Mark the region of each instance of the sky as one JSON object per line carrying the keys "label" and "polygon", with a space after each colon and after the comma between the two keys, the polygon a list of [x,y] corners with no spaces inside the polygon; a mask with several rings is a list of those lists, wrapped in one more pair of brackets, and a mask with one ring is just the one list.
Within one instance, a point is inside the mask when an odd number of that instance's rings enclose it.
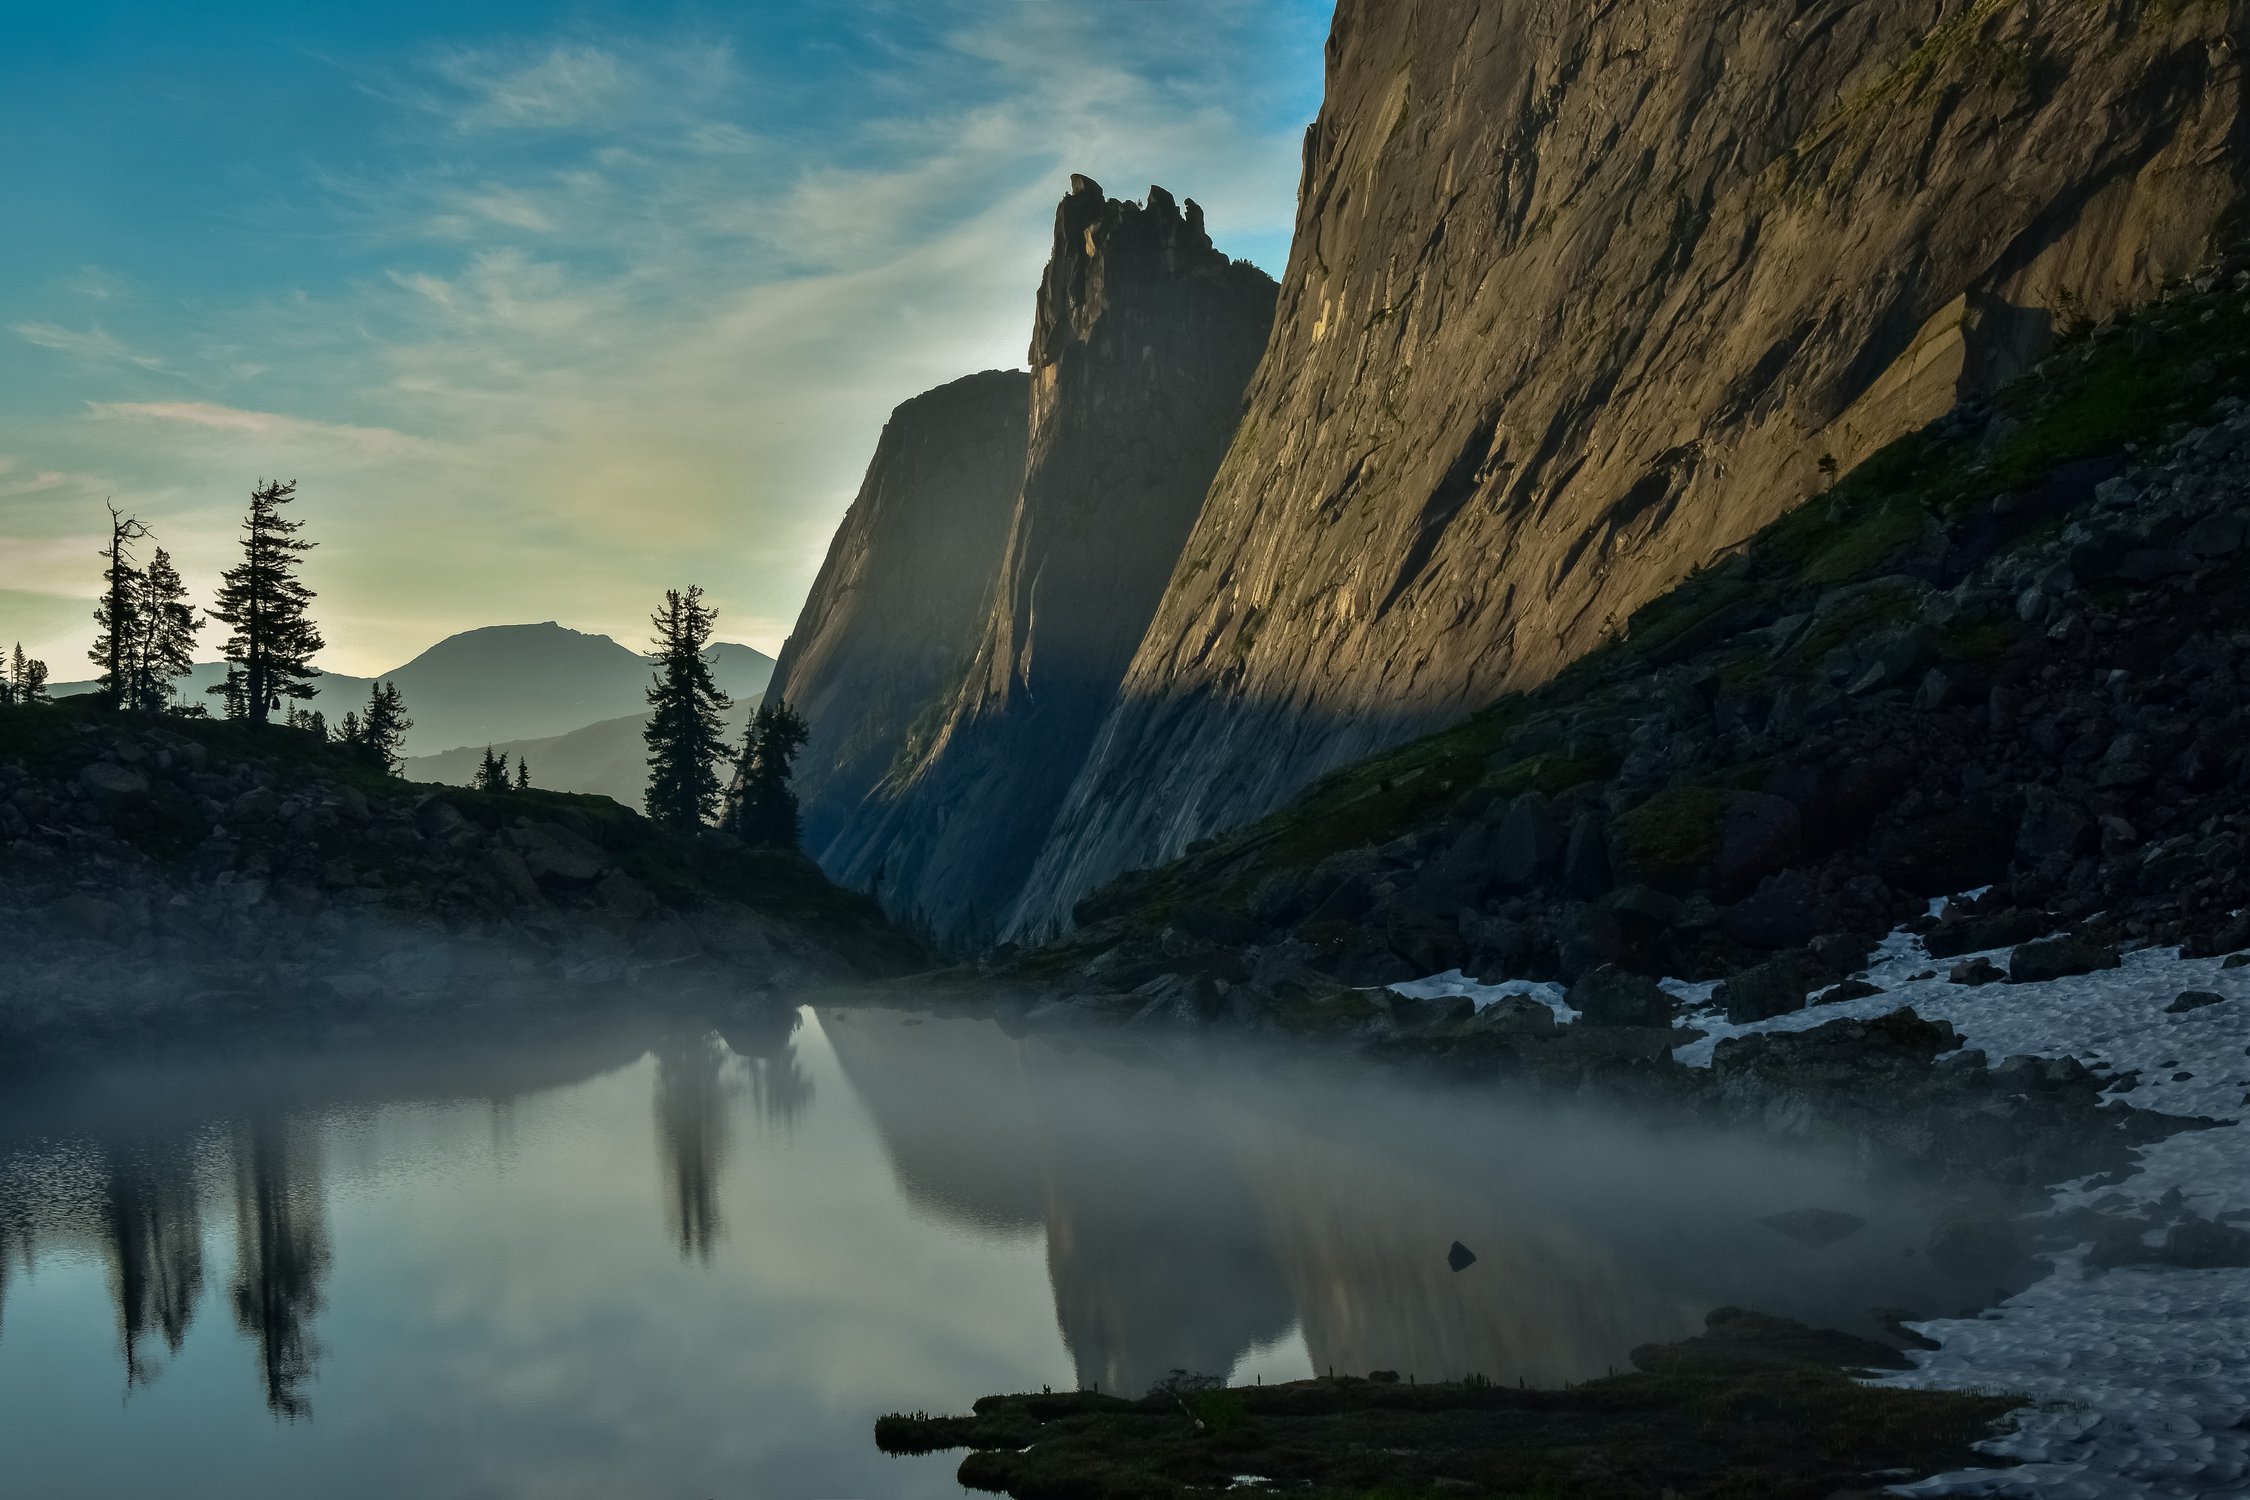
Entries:
{"label": "sky", "polygon": [[1330,0],[778,0],[752,4],[325,3],[283,0],[0,2],[0,638],[47,660],[57,680],[83,676],[109,500],[144,520],[206,603],[257,480],[295,479],[330,669],[371,676],[463,628],[551,619],[639,644],[663,589],[700,583],[721,611],[720,637],[778,651],[893,406],[975,369],[1022,366],[1055,204],[1077,171],[1130,198],[1156,183],[1204,204],[1218,246],[1279,274],[1287,255],[1303,129],[1318,108]]}

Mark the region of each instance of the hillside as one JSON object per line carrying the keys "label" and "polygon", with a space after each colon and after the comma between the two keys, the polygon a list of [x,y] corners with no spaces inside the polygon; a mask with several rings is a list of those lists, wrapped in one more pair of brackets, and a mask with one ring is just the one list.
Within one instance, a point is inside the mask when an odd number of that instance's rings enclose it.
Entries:
{"label": "hillside", "polygon": [[[534,784],[541,789],[605,797],[627,808],[640,810],[648,781],[647,754],[644,733],[649,717],[646,713],[605,720],[558,736],[501,742],[488,748],[512,762],[520,759],[529,765]],[[459,786],[471,786],[488,747],[479,745],[408,759],[402,773],[411,780]],[[725,716],[730,738],[737,741],[761,697],[739,697]]]}
{"label": "hillside", "polygon": [[[332,725],[365,703],[372,680],[398,685],[414,723],[405,740],[408,755],[424,756],[451,749],[556,736],[608,719],[643,712],[651,672],[643,656],[610,638],[549,623],[486,627],[450,636],[399,667],[371,679],[324,673],[316,678],[319,694],[303,706],[320,711]],[[774,661],[747,646],[720,642],[711,652],[720,686],[733,695],[747,697],[764,691]],[[181,689],[187,702],[207,701],[203,690],[225,679],[223,663],[199,663]],[[57,698],[94,691],[90,680],[55,685]]]}
{"label": "hillside", "polygon": [[2138,303],[2196,264],[2243,199],[2242,3],[2088,5],[2075,0],[1832,0],[1790,7],[1341,0],[1329,44],[1326,101],[1306,140],[1297,229],[1272,339],[1224,464],[1028,886],[1005,926],[1025,935],[1051,930],[1089,888],[1275,808],[1317,776],[1541,683],[1612,636],[1638,608],[1821,489],[1826,463],[1846,469],[2021,370],[2062,332]]}
{"label": "hillside", "polygon": [[[2141,313],[2108,318],[2006,389],[1896,443],[1738,549],[1636,612],[1619,637],[1545,684],[1444,731],[1332,774],[1274,813],[1084,899],[1075,936],[1016,960],[1087,1014],[1309,1019],[1305,997],[1442,973],[1568,986],[1573,1009],[1673,1005],[1640,975],[1713,981],[1732,1021],[1791,1011],[1861,967],[1872,944],[1903,921],[1924,929],[1934,955],[2028,946],[2063,975],[2115,962],[2117,948],[2156,943],[2214,955],[2250,945],[2250,662],[2250,488],[2250,254],[2233,254]],[[2009,976],[1989,963],[1954,974],[1970,986]],[[1350,1026],[1372,1014],[1362,997],[1329,1018]],[[2077,932],[2058,949],[2031,942],[2059,928]],[[1954,897],[1933,928],[1930,901]]]}
{"label": "hillside", "polygon": [[238,1025],[381,1024],[431,1008],[541,1009],[702,990],[723,996],[911,968],[920,955],[865,899],[834,888],[799,854],[752,849],[713,831],[691,836],[668,831],[604,799],[538,791],[488,795],[403,782],[299,731],[236,722],[106,714],[82,699],[0,711],[0,933],[6,933],[6,984],[0,987],[0,1055]]}

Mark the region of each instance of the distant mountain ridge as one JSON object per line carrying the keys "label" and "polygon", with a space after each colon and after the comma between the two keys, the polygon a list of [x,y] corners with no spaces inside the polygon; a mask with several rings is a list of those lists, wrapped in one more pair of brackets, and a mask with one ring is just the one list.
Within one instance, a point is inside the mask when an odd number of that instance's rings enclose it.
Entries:
{"label": "distant mountain ridge", "polygon": [[[427,756],[447,750],[557,737],[608,720],[644,714],[651,667],[646,657],[606,636],[576,631],[552,622],[484,627],[449,636],[401,666],[374,679],[325,672],[318,676],[319,694],[307,703],[333,723],[364,703],[372,680],[397,684],[414,725],[404,744],[409,757]],[[773,672],[774,660],[748,646],[721,642],[710,651],[719,685],[732,696],[745,699],[762,693]],[[183,696],[200,700],[205,688],[224,680],[223,663],[198,663],[185,682]],[[93,682],[56,684],[57,696],[93,691]]]}
{"label": "distant mountain ridge", "polygon": [[[606,796],[624,806],[639,810],[648,780],[647,749],[643,736],[650,715],[643,713],[599,721],[561,735],[456,748],[407,760],[404,773],[409,780],[471,786],[487,749],[512,763],[520,758],[527,766],[534,785],[540,789]],[[729,737],[737,742],[748,719],[764,696],[732,694],[735,703],[725,716]]]}

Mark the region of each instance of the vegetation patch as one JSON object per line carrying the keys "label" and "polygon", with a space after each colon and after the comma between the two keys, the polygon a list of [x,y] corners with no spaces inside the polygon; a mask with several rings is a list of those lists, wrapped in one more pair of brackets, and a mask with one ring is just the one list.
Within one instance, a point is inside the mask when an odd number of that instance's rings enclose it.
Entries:
{"label": "vegetation patch", "polygon": [[1731,793],[1723,788],[1693,785],[1668,788],[1617,818],[1614,831],[1618,853],[1629,872],[1653,883],[1678,883],[1718,855],[1724,816]]}
{"label": "vegetation patch", "polygon": [[1178,1500],[1225,1491],[1249,1474],[1290,1495],[1367,1499],[1376,1495],[1641,1500],[1658,1494],[1696,1500],[1813,1500],[1985,1461],[1973,1449],[2020,1400],[2014,1396],[1873,1388],[1847,1372],[1905,1365],[1891,1347],[1738,1309],[1720,1309],[1698,1338],[1634,1351],[1635,1371],[1560,1390],[1510,1389],[1478,1377],[1432,1385],[1402,1383],[1391,1373],[1219,1390],[1216,1383],[1177,1376],[1138,1401],[1087,1392],[985,1398],[965,1417],[887,1416],[876,1425],[876,1443],[892,1454],[971,1448],[959,1471],[961,1484],[1030,1500]]}

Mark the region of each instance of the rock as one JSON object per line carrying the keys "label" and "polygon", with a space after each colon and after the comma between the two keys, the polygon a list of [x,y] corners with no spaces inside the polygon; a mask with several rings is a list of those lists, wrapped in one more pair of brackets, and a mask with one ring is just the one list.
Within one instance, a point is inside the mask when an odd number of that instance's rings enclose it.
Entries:
{"label": "rock", "polygon": [[2138,549],[2126,553],[2117,563],[2117,577],[2129,583],[2147,584],[2194,571],[2198,564],[2197,557],[2187,552],[2175,549]]}
{"label": "rock", "polygon": [[1526,889],[1554,868],[1560,857],[1565,839],[1544,797],[1536,792],[1525,792],[1511,802],[1494,835],[1492,847],[1492,874],[1495,882],[1509,889]]}
{"label": "rock", "polygon": [[1714,870],[1722,893],[1748,889],[1761,879],[1796,862],[1802,849],[1802,822],[1796,806],[1781,797],[1752,792],[1740,792],[1729,797],[1721,825],[1718,859]]}
{"label": "rock", "polygon": [[1560,1028],[1552,1007],[1528,994],[1510,994],[1498,997],[1477,1011],[1467,1027],[1471,1032],[1518,1039],[1533,1039],[1553,1036]]}
{"label": "rock", "polygon": [[1669,929],[1679,924],[1686,915],[1686,904],[1678,898],[1645,885],[1635,884],[1617,888],[1604,898],[1601,904],[1620,917],[1635,920],[1657,929]]}
{"label": "rock", "polygon": [[1728,978],[1714,990],[1713,1000],[1724,1008],[1726,1018],[1735,1025],[1755,1022],[1803,1009],[1811,989],[1835,981],[1838,976],[1806,951],[1785,952]]}
{"label": "rock", "polygon": [[79,781],[86,789],[100,796],[119,797],[147,792],[150,784],[148,776],[143,771],[122,765],[98,761],[85,766],[79,774]]}
{"label": "rock", "polygon": [[2091,851],[2099,841],[2095,820],[2069,799],[2046,788],[2035,788],[2027,795],[2025,809],[2016,831],[2015,848],[2026,859],[2071,858]]}
{"label": "rock", "polygon": [[1973,987],[2004,981],[2009,976],[1988,958],[1980,956],[1955,965],[1948,976],[1951,983]]}
{"label": "rock", "polygon": [[594,889],[595,895],[610,911],[628,920],[643,916],[654,910],[658,904],[647,888],[621,871],[613,869],[599,877]]}
{"label": "rock", "polygon": [[1563,860],[1562,877],[1565,886],[1575,894],[1589,899],[1606,893],[1613,884],[1607,837],[1607,821],[1597,810],[1585,809],[1573,820]]}
{"label": "rock", "polygon": [[2180,538],[2180,550],[2196,557],[2210,559],[2227,557],[2242,549],[2245,541],[2246,519],[2241,514],[2223,512],[2202,518]]}
{"label": "rock", "polygon": [[536,904],[542,901],[542,893],[522,857],[513,850],[496,845],[485,853],[482,864],[488,878],[506,896],[521,904]]}
{"label": "rock", "polygon": [[1856,979],[1847,979],[1814,996],[1811,1003],[1822,1005],[1872,997],[1886,993],[1882,987],[1867,981]]}
{"label": "rock", "polygon": [[229,822],[250,825],[258,825],[273,822],[279,815],[281,798],[269,788],[255,787],[236,797],[228,807],[226,815]]}
{"label": "rock", "polygon": [[558,824],[538,823],[511,829],[508,836],[533,879],[543,885],[582,886],[596,881],[607,868],[607,861],[598,847]]}
{"label": "rock", "polygon": [[109,938],[119,925],[123,913],[116,903],[94,895],[81,893],[66,896],[48,907],[49,917],[58,927],[79,937],[100,941]]}
{"label": "rock", "polygon": [[2019,945],[2010,956],[2009,980],[2016,983],[2045,981],[2119,967],[2120,959],[2115,948],[2096,944],[2078,937],[2067,935]]}
{"label": "rock", "polygon": [[1876,840],[1875,859],[1878,871],[1889,884],[1919,896],[1938,897],[1994,883],[2005,876],[2014,832],[1987,808],[1963,807],[1948,812],[1914,818],[1885,830]]}
{"label": "rock", "polygon": [[1580,1013],[1584,1024],[1597,1027],[1655,1027],[1671,1025],[1677,1002],[1652,979],[1608,963],[1593,969],[1573,984],[1568,992],[1568,1005]]}
{"label": "rock", "polygon": [[[1475,1263],[1477,1259],[1476,1255],[1456,1239],[1450,1246],[1447,1257],[1447,1264],[1453,1273],[1459,1273]],[[1395,1372],[1391,1377],[1395,1381]]]}
{"label": "rock", "polygon": [[1807,1248],[1821,1249],[1857,1234],[1868,1223],[1865,1219],[1849,1213],[1817,1207],[1808,1207],[1760,1217],[1758,1223]]}
{"label": "rock", "polygon": [[1774,949],[1798,947],[1811,941],[1828,925],[1818,879],[1810,870],[1796,869],[1767,877],[1753,892],[1729,908],[1722,921],[1728,935],[1755,947]]}
{"label": "rock", "polygon": [[2211,991],[2190,990],[2181,992],[2173,1002],[2166,1007],[2167,1013],[2180,1014],[2224,1003],[2227,997]]}
{"label": "rock", "polygon": [[1925,945],[1931,956],[1941,958],[1976,952],[2012,947],[2035,939],[2049,932],[2057,924],[2047,913],[2023,909],[1955,920],[1949,908],[1946,919],[1924,937]]}

